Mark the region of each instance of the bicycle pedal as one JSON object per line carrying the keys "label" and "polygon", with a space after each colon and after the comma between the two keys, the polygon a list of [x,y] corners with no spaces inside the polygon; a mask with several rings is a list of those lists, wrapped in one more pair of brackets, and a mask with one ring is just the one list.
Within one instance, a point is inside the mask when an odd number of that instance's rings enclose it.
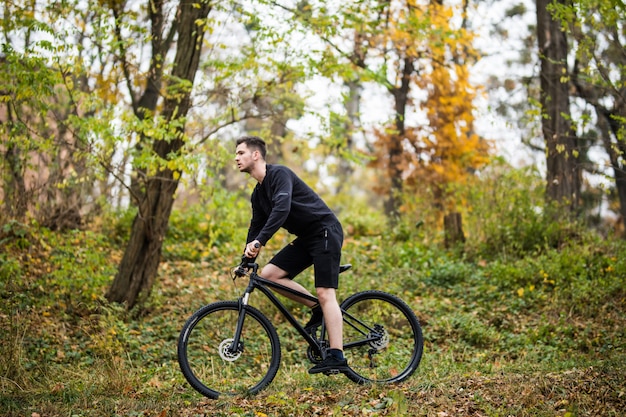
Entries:
{"label": "bicycle pedal", "polygon": [[337,375],[341,373],[342,373],[342,371],[337,369],[332,369],[323,373],[325,374],[323,375],[329,376],[333,375]]}

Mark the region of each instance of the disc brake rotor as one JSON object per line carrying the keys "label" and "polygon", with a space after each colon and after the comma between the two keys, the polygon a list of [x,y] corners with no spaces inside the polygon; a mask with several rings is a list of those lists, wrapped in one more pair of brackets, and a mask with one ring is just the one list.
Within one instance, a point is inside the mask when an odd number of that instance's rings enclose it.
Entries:
{"label": "disc brake rotor", "polygon": [[236,360],[240,357],[242,353],[242,349],[237,349],[237,351],[232,352],[231,348],[233,340],[234,339],[230,338],[222,341],[218,348],[219,354],[222,359],[229,362],[232,362]]}

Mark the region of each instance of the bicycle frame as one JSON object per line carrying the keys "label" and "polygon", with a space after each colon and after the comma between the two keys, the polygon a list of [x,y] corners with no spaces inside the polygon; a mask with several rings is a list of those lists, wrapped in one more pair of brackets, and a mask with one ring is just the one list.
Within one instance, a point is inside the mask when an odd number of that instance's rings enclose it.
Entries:
{"label": "bicycle frame", "polygon": [[[271,288],[289,293],[310,301],[317,303],[317,298],[263,278],[257,272],[259,264],[251,263],[246,266],[252,270],[249,275],[249,282],[247,287],[243,294],[239,299],[240,308],[240,312],[236,329],[231,346],[231,351],[236,351],[239,343],[242,332],[245,314],[240,314],[247,308],[250,295],[255,289],[260,290],[271,302],[307,342],[313,348],[321,351],[322,347],[317,339],[313,338],[295,318],[287,308],[270,289]],[[324,323],[322,326],[322,336],[324,331]]]}
{"label": "bicycle frame", "polygon": [[[240,339],[243,329],[245,314],[240,314],[247,309],[250,294],[256,289],[260,290],[271,302],[306,341],[312,349],[314,349],[322,355],[325,348],[321,342],[324,340],[325,330],[325,323],[323,322],[321,328],[321,334],[319,339],[315,338],[305,330],[303,326],[298,322],[288,309],[278,298],[270,288],[286,292],[316,303],[319,301],[317,297],[302,293],[298,291],[266,279],[257,274],[258,264],[254,263],[250,263],[245,266],[252,270],[249,275],[249,282],[247,287],[243,294],[239,299],[240,311],[234,337],[230,347],[231,352],[236,352],[240,343]],[[344,345],[344,349],[348,349],[368,344],[379,340],[383,335],[375,329],[368,326],[341,308],[344,323],[352,327],[364,335],[364,339]]]}

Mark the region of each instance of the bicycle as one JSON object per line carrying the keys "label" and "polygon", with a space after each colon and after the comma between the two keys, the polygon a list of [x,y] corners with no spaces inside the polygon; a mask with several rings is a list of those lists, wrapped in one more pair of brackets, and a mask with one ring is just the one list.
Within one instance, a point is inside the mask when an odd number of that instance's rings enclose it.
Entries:
{"label": "bicycle", "polygon": [[[205,305],[191,315],[182,328],[179,338],[177,351],[180,368],[188,383],[197,391],[208,398],[216,399],[223,395],[239,395],[256,394],[270,384],[279,370],[281,358],[281,345],[277,331],[265,314],[249,304],[251,294],[256,290],[261,291],[281,313],[308,345],[307,358],[314,364],[322,362],[329,346],[324,322],[312,331],[307,331],[277,297],[273,290],[285,291],[317,303],[317,298],[304,294],[268,280],[257,274],[258,264],[243,257],[242,262],[234,271],[233,282],[244,275],[249,277],[247,288],[237,301],[220,301]],[[351,295],[340,304],[344,323],[344,353],[348,361],[349,370],[342,373],[357,384],[374,383],[394,383],[406,380],[417,370],[423,353],[423,336],[419,322],[411,308],[397,296],[379,290],[366,290]],[[340,266],[340,273],[350,269],[351,264]]]}

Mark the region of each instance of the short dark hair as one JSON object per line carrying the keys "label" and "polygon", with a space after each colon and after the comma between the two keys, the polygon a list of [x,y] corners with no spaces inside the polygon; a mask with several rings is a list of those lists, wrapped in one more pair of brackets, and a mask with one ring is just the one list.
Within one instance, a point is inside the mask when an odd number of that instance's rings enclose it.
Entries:
{"label": "short dark hair", "polygon": [[248,148],[259,151],[264,160],[266,156],[266,144],[264,140],[257,136],[244,136],[237,139],[236,144],[237,146],[245,142]]}

